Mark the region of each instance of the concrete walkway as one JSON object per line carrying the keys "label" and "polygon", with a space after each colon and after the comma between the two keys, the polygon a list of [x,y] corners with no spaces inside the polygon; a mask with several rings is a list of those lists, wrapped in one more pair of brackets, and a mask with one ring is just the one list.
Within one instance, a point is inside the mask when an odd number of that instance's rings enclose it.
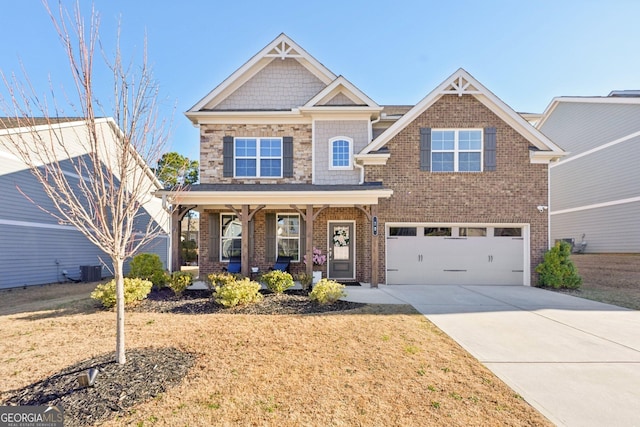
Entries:
{"label": "concrete walkway", "polygon": [[347,287],[347,300],[371,303],[410,304],[457,342],[557,426],[640,426],[640,312],[531,287],[517,286],[436,286],[392,285],[376,289]]}

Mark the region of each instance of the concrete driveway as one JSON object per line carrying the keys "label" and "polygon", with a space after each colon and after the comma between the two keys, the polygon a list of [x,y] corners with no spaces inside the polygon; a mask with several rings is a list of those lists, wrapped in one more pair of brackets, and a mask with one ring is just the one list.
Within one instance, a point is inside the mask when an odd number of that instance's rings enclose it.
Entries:
{"label": "concrete driveway", "polygon": [[348,287],[348,300],[373,303],[409,303],[457,342],[556,425],[565,426],[640,426],[640,312],[531,287],[517,286],[444,286],[394,285],[376,289]]}

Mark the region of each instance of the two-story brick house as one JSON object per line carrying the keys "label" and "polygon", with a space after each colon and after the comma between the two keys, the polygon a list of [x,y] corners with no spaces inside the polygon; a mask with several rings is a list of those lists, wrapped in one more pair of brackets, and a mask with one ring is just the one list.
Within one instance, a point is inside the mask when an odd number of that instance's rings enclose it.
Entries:
{"label": "two-story brick house", "polygon": [[322,269],[324,277],[372,284],[530,284],[534,269],[548,247],[548,180],[548,165],[565,153],[464,70],[459,69],[415,106],[380,106],[342,76],[335,75],[283,33],[185,113],[200,130],[200,184],[180,193],[159,192],[180,207],[174,215],[175,224],[190,207],[200,211],[200,275],[222,270],[231,257],[242,256],[242,273],[249,276],[252,266],[266,271],[280,254],[293,257],[292,272],[309,271],[314,267],[303,262],[316,247],[329,257]]}

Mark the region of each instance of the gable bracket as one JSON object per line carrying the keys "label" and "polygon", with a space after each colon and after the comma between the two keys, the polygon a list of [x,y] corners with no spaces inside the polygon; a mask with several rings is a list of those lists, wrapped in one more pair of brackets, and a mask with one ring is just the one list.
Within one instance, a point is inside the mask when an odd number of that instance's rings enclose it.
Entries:
{"label": "gable bracket", "polygon": [[[262,209],[265,208],[265,205],[258,205],[254,210],[249,213],[248,212],[248,216],[247,221],[251,221],[256,213]],[[230,205],[226,205],[227,208],[233,211],[240,220],[244,219],[243,218],[243,213],[235,208],[234,206]]]}
{"label": "gable bracket", "polygon": [[371,221],[371,216],[372,218],[371,211],[371,206],[365,207],[361,205],[355,205],[355,207],[363,212],[366,216],[369,221]]}
{"label": "gable bracket", "polygon": [[465,79],[461,76],[458,76],[447,88],[442,91],[443,94],[456,94],[460,97],[466,94],[479,94],[482,93],[472,86],[471,87],[471,82]]}
{"label": "gable bracket", "polygon": [[283,60],[287,58],[300,58],[303,56],[294,52],[293,47],[285,42],[286,41],[282,41],[278,44],[277,44],[271,52],[266,54],[265,57],[272,57],[279,58]]}
{"label": "gable bracket", "polygon": [[[308,219],[306,213],[299,208],[295,205],[290,205],[290,207],[298,212],[301,216],[303,220],[307,221]],[[314,212],[312,220],[315,221],[321,212],[329,207],[329,205],[322,205],[318,211]]]}

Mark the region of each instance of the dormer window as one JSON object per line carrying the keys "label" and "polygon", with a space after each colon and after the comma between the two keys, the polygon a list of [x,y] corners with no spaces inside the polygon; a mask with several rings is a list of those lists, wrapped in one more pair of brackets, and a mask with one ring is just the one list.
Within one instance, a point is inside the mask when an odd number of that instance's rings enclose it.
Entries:
{"label": "dormer window", "polygon": [[350,170],[354,167],[352,166],[353,150],[353,139],[346,137],[336,137],[329,140],[329,147],[330,169],[335,170]]}

